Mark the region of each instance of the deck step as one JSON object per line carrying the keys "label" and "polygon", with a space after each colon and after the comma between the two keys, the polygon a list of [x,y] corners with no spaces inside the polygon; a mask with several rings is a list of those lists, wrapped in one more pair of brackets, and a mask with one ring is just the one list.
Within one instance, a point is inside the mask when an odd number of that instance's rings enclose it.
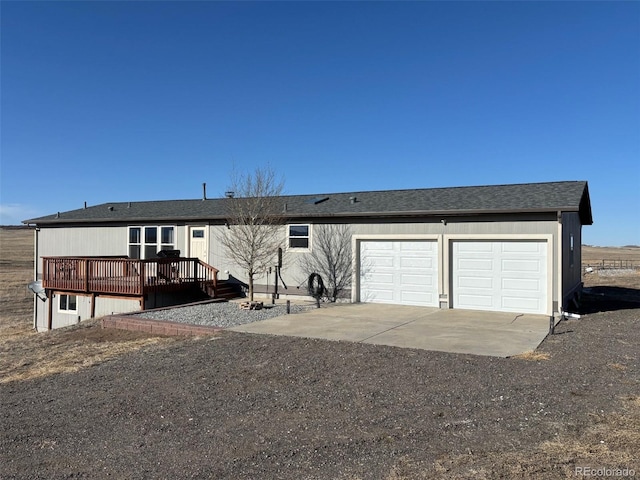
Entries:
{"label": "deck step", "polygon": [[229,282],[225,280],[218,280],[217,287],[215,291],[215,296],[208,292],[206,293],[213,298],[220,299],[225,299],[229,300],[234,299],[241,298],[245,296],[243,292],[241,284]]}

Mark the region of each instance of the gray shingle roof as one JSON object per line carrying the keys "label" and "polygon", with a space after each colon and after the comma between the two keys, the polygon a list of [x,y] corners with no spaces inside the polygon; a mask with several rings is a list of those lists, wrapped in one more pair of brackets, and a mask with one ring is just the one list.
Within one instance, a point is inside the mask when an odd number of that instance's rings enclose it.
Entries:
{"label": "gray shingle roof", "polygon": [[[527,213],[561,211],[579,212],[583,224],[593,224],[587,181],[564,181],[559,182],[400,190],[280,196],[282,211],[287,217],[297,219],[332,216],[347,217],[374,217],[483,214],[490,213]],[[228,203],[234,199],[218,198],[214,199],[176,200],[108,203],[27,220],[22,223],[45,225],[44,224],[132,222],[155,222],[213,220],[224,220]]]}

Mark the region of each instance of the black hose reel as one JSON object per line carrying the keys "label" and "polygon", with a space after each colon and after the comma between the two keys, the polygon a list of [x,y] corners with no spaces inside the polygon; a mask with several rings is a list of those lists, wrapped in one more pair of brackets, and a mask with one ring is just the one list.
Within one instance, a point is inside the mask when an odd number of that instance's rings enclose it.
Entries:
{"label": "black hose reel", "polygon": [[320,308],[320,300],[324,294],[326,290],[321,276],[317,273],[312,273],[308,279],[308,291],[309,295],[313,297],[316,301],[318,308]]}

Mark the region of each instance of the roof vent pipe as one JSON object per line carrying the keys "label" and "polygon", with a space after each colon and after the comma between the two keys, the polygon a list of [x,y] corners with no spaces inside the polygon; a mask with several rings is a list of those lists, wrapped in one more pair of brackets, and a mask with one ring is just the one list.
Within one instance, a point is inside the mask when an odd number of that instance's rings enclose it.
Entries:
{"label": "roof vent pipe", "polygon": [[349,198],[351,204],[355,204],[357,202],[357,198],[354,196],[350,197]]}
{"label": "roof vent pipe", "polygon": [[206,189],[206,183],[204,183],[202,184],[203,192],[203,196],[202,201],[207,200]]}
{"label": "roof vent pipe", "polygon": [[85,200],[84,205],[84,209],[87,209],[87,203]]}

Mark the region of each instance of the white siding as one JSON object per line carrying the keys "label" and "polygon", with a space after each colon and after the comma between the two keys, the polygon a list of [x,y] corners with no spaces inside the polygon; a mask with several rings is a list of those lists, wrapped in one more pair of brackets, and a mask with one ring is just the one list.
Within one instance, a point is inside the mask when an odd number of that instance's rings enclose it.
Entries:
{"label": "white siding", "polygon": [[[91,296],[77,295],[77,313],[70,313],[62,312],[58,311],[59,297],[57,293],[53,299],[52,322],[52,328],[59,328],[76,324],[82,321],[90,319],[91,311]],[[140,302],[136,299],[129,299],[125,298],[121,299],[110,297],[96,297],[95,316],[97,318],[117,313],[124,313],[140,311]],[[36,323],[38,332],[47,330],[48,324],[48,303],[38,300],[36,304]]]}

